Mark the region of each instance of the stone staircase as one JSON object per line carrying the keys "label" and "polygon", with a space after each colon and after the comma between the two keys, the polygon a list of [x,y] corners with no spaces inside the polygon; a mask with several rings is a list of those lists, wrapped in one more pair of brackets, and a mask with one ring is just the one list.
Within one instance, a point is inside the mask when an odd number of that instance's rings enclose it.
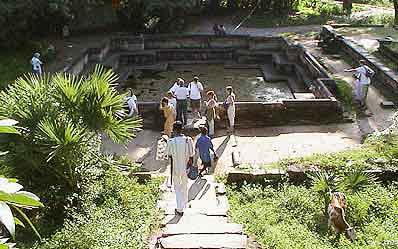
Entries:
{"label": "stone staircase", "polygon": [[155,247],[157,249],[183,249],[210,248],[208,249],[234,248],[238,249],[247,247],[247,236],[243,234],[243,225],[228,222],[227,215],[229,208],[228,200],[225,192],[225,188],[223,184],[216,183],[213,175],[208,175],[195,181],[189,180],[189,206],[185,211],[183,216],[179,216],[175,215],[174,211],[176,207],[175,193],[169,187],[164,193],[161,200],[158,203],[158,207],[165,213],[165,217],[162,223],[162,229]]}

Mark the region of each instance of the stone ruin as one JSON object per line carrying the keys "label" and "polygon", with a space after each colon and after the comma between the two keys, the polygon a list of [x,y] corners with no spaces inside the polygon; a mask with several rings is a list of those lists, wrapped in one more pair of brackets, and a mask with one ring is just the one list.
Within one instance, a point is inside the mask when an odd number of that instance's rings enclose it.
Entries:
{"label": "stone ruin", "polygon": [[[339,122],[343,120],[343,109],[330,90],[335,89],[336,84],[326,71],[309,52],[300,45],[289,43],[285,38],[273,36],[258,37],[243,35],[216,36],[212,35],[155,35],[135,36],[123,34],[111,38],[103,43],[101,47],[87,49],[66,68],[64,72],[78,74],[90,72],[96,64],[101,64],[116,71],[119,76],[118,86],[122,89],[127,79],[138,70],[166,71],[172,65],[215,64],[220,64],[230,68],[255,68],[260,70],[265,80],[270,81],[286,81],[294,97],[293,99],[282,99],[270,102],[237,102],[236,127],[258,127],[275,125],[298,124],[317,124]],[[161,114],[157,102],[138,102],[140,113],[144,120],[144,127],[151,129],[162,129]],[[226,122],[217,122],[217,126],[221,127],[225,126]]]}

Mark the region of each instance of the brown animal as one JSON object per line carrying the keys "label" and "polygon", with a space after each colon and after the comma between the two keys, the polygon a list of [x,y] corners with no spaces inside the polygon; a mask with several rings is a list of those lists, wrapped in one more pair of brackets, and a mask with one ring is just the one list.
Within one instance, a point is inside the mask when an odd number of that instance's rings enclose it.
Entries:
{"label": "brown animal", "polygon": [[328,222],[329,228],[332,224],[337,234],[340,234],[344,232],[346,237],[350,240],[352,241],[356,239],[356,236],[354,228],[350,226],[347,222],[345,218],[345,213],[347,205],[346,203],[346,199],[344,193],[339,192],[335,192],[334,194],[333,192],[331,203],[329,204],[328,211],[329,217]]}

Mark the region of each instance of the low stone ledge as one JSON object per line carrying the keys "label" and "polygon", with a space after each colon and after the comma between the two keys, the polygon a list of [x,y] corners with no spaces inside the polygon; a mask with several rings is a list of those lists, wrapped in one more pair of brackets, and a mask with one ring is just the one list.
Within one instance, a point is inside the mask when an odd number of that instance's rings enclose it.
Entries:
{"label": "low stone ledge", "polygon": [[[279,169],[266,170],[258,172],[249,172],[237,171],[235,170],[228,173],[227,180],[227,184],[241,184],[245,182],[250,183],[264,183],[268,181],[273,182],[288,181],[294,184],[301,184],[306,183],[309,179],[308,174],[322,171],[315,167],[305,169],[299,166],[295,165],[290,165],[286,171]],[[386,183],[398,180],[398,168],[396,169],[374,169],[366,170],[363,172],[373,176],[379,181]]]}
{"label": "low stone ledge", "polygon": [[228,173],[227,179],[227,183],[231,184],[232,183],[241,183],[245,182],[252,183],[263,183],[266,181],[270,181],[275,182],[282,181],[286,176],[286,172],[282,170],[278,169],[274,169],[270,170],[266,170],[261,172],[254,173],[250,173],[241,171],[233,171]]}

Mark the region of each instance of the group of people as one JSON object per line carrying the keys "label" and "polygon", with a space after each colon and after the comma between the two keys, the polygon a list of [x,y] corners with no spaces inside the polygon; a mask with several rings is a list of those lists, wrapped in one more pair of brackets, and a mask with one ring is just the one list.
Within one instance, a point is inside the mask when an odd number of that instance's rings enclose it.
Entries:
{"label": "group of people", "polygon": [[214,24],[213,27],[214,34],[217,36],[225,36],[226,34],[226,30],[224,25]]}
{"label": "group of people", "polygon": [[174,137],[168,140],[167,145],[167,154],[171,161],[171,165],[172,173],[171,178],[173,183],[176,196],[176,206],[175,213],[178,215],[183,215],[183,211],[187,207],[188,201],[188,175],[190,167],[193,167],[195,153],[198,155],[202,163],[202,167],[197,177],[202,177],[204,173],[209,171],[212,165],[212,161],[218,158],[211,139],[208,135],[208,130],[206,126],[200,127],[201,135],[197,140],[195,146],[192,138],[183,134],[183,123],[180,121],[175,121],[173,127]]}
{"label": "group of people", "polygon": [[[215,133],[215,120],[219,119],[218,110],[219,106],[217,100],[217,96],[215,92],[211,90],[206,92],[206,100],[203,100],[203,96],[204,88],[203,84],[199,81],[199,77],[195,76],[190,84],[185,84],[185,81],[179,77],[170,89],[162,99],[160,105],[160,109],[163,111],[165,120],[164,125],[164,132],[168,137],[172,137],[173,129],[173,125],[176,120],[181,122],[185,126],[188,121],[187,117],[188,109],[188,103],[190,106],[194,120],[202,118],[202,103],[205,107],[205,112],[209,136],[213,137]],[[226,87],[227,97],[223,103],[222,107],[225,108],[229,122],[229,132],[233,132],[235,124],[235,100],[236,98],[232,86]]]}

